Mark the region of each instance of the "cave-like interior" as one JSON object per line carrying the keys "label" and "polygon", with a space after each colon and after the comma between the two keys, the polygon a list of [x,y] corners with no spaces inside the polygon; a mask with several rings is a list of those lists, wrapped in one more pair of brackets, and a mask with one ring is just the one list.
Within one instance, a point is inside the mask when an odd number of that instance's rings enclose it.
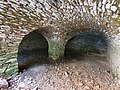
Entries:
{"label": "cave-like interior", "polygon": [[65,57],[73,58],[80,57],[81,57],[87,54],[87,55],[90,54],[88,55],[97,54],[102,54],[106,55],[107,45],[107,40],[105,34],[103,32],[92,30],[87,30],[89,31],[80,32],[82,33],[78,35],[73,37],[67,41],[69,42],[66,43],[65,50],[65,55],[64,53]]}
{"label": "cave-like interior", "polygon": [[40,64],[48,62],[48,43],[46,39],[42,34],[38,33],[38,31],[36,30],[34,31],[33,31],[28,34],[24,36],[18,48],[18,55],[17,59],[18,61],[19,71],[21,71],[30,67],[37,64]]}

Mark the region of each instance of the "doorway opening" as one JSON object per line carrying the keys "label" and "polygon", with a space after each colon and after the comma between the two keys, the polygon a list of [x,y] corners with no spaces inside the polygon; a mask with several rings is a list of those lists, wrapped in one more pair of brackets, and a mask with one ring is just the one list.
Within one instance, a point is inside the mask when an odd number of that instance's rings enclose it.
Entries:
{"label": "doorway opening", "polygon": [[71,38],[71,40],[70,38],[66,44],[65,48],[65,52],[64,56],[67,58],[75,58],[82,57],[86,55],[91,55],[95,54],[100,55],[106,55],[107,51],[107,38],[105,34],[103,33],[105,32],[102,32],[94,30],[87,30],[89,31],[80,32],[82,33],[78,35]]}
{"label": "doorway opening", "polygon": [[17,59],[18,61],[18,65],[19,71],[23,71],[23,70],[28,68],[34,65],[46,63],[48,62],[48,44],[47,40],[43,35],[39,33],[40,32],[36,30],[34,31],[33,31],[28,34],[24,36],[20,44],[19,43],[18,51],[18,55]]}

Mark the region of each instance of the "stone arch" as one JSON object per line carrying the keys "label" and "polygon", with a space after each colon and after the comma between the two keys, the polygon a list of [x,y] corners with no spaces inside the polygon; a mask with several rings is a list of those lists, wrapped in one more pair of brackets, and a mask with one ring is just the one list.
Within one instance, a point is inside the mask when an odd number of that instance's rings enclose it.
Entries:
{"label": "stone arch", "polygon": [[18,47],[18,54],[17,52],[18,57],[17,55],[18,65],[19,71],[23,71],[21,70],[26,69],[34,65],[38,64],[47,63],[48,61],[48,42],[46,38],[38,31],[40,30],[35,30],[29,33],[23,37],[21,42]]}
{"label": "stone arch", "polygon": [[79,29],[79,32],[74,32],[74,35],[71,35],[71,38],[68,39],[65,46],[65,52],[64,56],[67,57],[65,56],[70,57],[68,56],[72,57],[77,56],[75,57],[82,56],[85,54],[92,54],[94,53],[99,54],[103,54],[107,55],[108,38],[108,36],[104,33],[107,31],[103,30],[88,29],[86,30],[82,30],[80,31]]}

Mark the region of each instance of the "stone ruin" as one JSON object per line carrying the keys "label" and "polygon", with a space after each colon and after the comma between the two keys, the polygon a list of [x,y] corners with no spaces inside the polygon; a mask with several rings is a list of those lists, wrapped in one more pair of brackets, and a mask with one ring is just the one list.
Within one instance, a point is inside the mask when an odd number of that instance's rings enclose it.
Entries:
{"label": "stone ruin", "polygon": [[[51,61],[55,62],[60,60],[60,58],[64,56],[66,45],[68,41],[72,38],[76,36],[78,36],[82,33],[90,31],[96,32],[97,31],[105,36],[105,39],[107,43],[107,59],[115,75],[119,76],[120,78],[120,1],[118,0],[1,0],[0,3],[0,57],[3,57],[7,55],[11,57],[15,55],[16,57],[18,56],[14,53],[18,53],[22,52],[21,50],[33,49],[34,46],[32,48],[31,44],[33,45],[30,41],[28,47],[25,44],[23,48],[21,42],[24,41],[24,38],[28,38],[26,36],[35,31],[40,34],[41,39],[39,44],[43,47],[37,46],[35,46],[41,50],[44,49],[46,50],[45,54]],[[36,43],[33,38],[32,39],[34,43]],[[47,43],[42,43],[43,41]],[[28,40],[29,42],[31,39]]]}

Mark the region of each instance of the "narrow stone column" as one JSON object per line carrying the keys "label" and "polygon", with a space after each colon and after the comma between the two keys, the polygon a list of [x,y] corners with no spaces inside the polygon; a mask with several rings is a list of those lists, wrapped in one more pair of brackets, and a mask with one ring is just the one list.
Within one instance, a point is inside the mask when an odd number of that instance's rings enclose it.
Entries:
{"label": "narrow stone column", "polygon": [[64,55],[65,45],[64,46],[65,40],[64,38],[66,37],[63,37],[67,35],[62,35],[65,33],[61,34],[63,33],[59,31],[61,30],[56,31],[58,30],[54,30],[53,33],[52,31],[48,39],[48,49],[49,59],[53,62],[59,62],[60,60]]}
{"label": "narrow stone column", "polygon": [[46,38],[48,42],[48,50],[49,60],[52,62],[59,62],[60,60],[64,55],[65,46],[66,38],[65,40],[66,36],[65,33],[66,35],[66,33],[60,30],[60,29],[53,26],[46,26],[48,27],[44,27],[39,29],[39,33],[42,33],[43,36],[46,37]]}
{"label": "narrow stone column", "polygon": [[63,42],[61,41],[49,41],[48,45],[49,44],[48,52],[49,54],[49,59],[53,61],[53,62],[57,61],[56,62],[60,60],[60,58],[62,58],[64,54],[64,51],[65,47]]}
{"label": "narrow stone column", "polygon": [[112,68],[114,73],[118,78],[120,81],[120,40],[118,39],[110,39],[110,42],[108,43],[107,54],[108,54],[107,58],[110,64],[111,68]]}

